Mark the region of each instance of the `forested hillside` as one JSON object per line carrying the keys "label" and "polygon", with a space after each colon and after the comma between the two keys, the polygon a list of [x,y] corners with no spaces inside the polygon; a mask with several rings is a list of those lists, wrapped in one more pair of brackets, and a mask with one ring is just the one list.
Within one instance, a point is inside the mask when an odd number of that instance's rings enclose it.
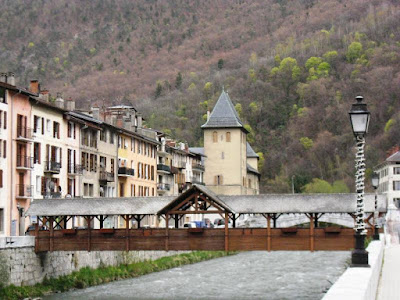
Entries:
{"label": "forested hillside", "polygon": [[399,143],[400,115],[400,5],[398,1],[380,0],[319,0],[262,0],[246,1],[242,0],[112,1],[95,0],[91,1],[10,1],[0,1],[0,71],[15,71],[19,84],[27,86],[29,79],[37,78],[54,92],[62,91],[65,97],[74,97],[82,108],[96,102],[100,105],[131,103],[143,112],[148,126],[165,131],[175,138],[188,141],[191,146],[202,146],[202,134],[200,127],[208,110],[212,109],[223,87],[228,91],[249,131],[249,139],[256,151],[263,154],[262,168],[264,192],[289,192],[292,176],[297,191],[340,191],[353,190],[354,158],[354,141],[349,122],[348,112],[356,95],[363,94],[371,113],[370,133],[367,138],[367,176],[371,173],[372,167],[385,158],[388,150]]}

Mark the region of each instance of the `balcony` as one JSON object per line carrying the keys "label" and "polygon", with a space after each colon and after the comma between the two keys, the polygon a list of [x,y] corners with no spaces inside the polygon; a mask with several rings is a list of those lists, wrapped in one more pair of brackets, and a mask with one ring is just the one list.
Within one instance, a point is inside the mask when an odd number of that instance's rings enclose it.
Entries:
{"label": "balcony", "polygon": [[83,171],[82,165],[74,164],[68,164],[68,174],[71,175],[82,175]]}
{"label": "balcony", "polygon": [[114,177],[114,173],[108,172],[107,172],[104,170],[100,170],[99,179],[99,181],[106,182],[113,182],[115,181]]}
{"label": "balcony", "polygon": [[46,193],[42,193],[43,196],[45,196],[43,197],[47,199],[52,198],[52,199],[55,198],[61,198],[61,192],[44,192]]}
{"label": "balcony", "polygon": [[205,185],[204,182],[202,182],[199,178],[193,177],[192,176],[191,181],[192,184]]}
{"label": "balcony", "polygon": [[181,161],[177,161],[179,162],[176,162],[176,167],[180,169],[182,169],[186,168],[186,162]]}
{"label": "balcony", "polygon": [[17,135],[16,140],[25,142],[29,142],[33,141],[33,129],[27,127],[21,126],[17,126]]}
{"label": "balcony", "polygon": [[170,174],[171,172],[171,171],[170,167],[164,164],[157,164],[157,171],[160,173],[165,173]]}
{"label": "balcony", "polygon": [[120,167],[118,170],[118,176],[134,176],[134,169],[124,167]]}
{"label": "balcony", "polygon": [[61,164],[60,162],[52,161],[45,161],[45,172],[59,174],[60,172]]}
{"label": "balcony", "polygon": [[170,189],[170,184],[164,183],[158,183],[157,186],[157,191],[163,191],[163,192],[171,190]]}
{"label": "balcony", "polygon": [[16,168],[19,170],[28,170],[33,168],[33,157],[18,155],[17,154]]}
{"label": "balcony", "polygon": [[23,199],[27,199],[32,197],[33,189],[33,185],[16,184],[16,198]]}
{"label": "balcony", "polygon": [[204,165],[203,165],[199,163],[192,163],[192,169],[195,170],[204,171],[205,169]]}

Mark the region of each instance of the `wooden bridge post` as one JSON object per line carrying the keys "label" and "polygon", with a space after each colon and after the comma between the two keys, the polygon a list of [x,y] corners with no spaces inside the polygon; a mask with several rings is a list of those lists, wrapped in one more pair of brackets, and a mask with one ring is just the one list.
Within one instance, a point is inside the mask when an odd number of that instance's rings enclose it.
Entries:
{"label": "wooden bridge post", "polygon": [[130,217],[129,215],[125,215],[125,222],[126,226],[125,231],[125,249],[128,253],[130,247],[129,242],[130,234],[129,225]]}
{"label": "wooden bridge post", "polygon": [[313,252],[314,250],[314,215],[311,213],[309,217],[310,221],[310,251]]}
{"label": "wooden bridge post", "polygon": [[226,252],[229,251],[229,232],[228,225],[229,219],[228,214],[229,213],[225,212],[225,228],[224,232],[225,236],[225,250]]}
{"label": "wooden bridge post", "polygon": [[269,213],[267,216],[267,251],[270,252],[271,250],[271,216]]}
{"label": "wooden bridge post", "polygon": [[37,217],[37,223],[35,225],[35,252],[37,253],[39,249],[39,217]]}
{"label": "wooden bridge post", "polygon": [[169,251],[169,215],[167,212],[165,220],[166,222],[166,228],[165,245],[165,250],[168,251]]}
{"label": "wooden bridge post", "polygon": [[89,216],[86,216],[85,218],[87,222],[88,231],[88,235],[87,250],[89,253],[91,250],[91,219],[93,219]]}
{"label": "wooden bridge post", "polygon": [[54,251],[53,250],[53,245],[54,247],[53,243],[54,243],[53,237],[54,239],[54,234],[53,221],[54,217],[50,217],[49,220],[49,227],[50,239],[49,243],[50,248],[50,252]]}

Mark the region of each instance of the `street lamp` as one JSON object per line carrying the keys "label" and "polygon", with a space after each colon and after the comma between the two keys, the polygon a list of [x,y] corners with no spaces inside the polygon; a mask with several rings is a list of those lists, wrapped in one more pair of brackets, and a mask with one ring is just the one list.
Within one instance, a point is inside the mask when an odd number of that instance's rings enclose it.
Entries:
{"label": "street lamp", "polygon": [[379,240],[379,231],[377,221],[379,215],[378,211],[377,198],[377,189],[379,185],[379,174],[376,172],[374,172],[371,179],[372,183],[373,188],[374,186],[375,194],[375,201],[374,220],[374,232],[373,239],[375,240]]}
{"label": "street lamp", "polygon": [[355,248],[352,253],[352,267],[369,267],[368,262],[368,253],[365,249],[364,243],[367,231],[365,228],[364,215],[364,197],[365,165],[364,147],[365,145],[365,135],[367,135],[370,116],[370,112],[368,111],[367,106],[363,101],[363,96],[357,96],[356,99],[357,102],[353,104],[349,113],[353,132],[356,139],[357,150],[355,163],[356,171],[355,177],[357,200],[355,234]]}

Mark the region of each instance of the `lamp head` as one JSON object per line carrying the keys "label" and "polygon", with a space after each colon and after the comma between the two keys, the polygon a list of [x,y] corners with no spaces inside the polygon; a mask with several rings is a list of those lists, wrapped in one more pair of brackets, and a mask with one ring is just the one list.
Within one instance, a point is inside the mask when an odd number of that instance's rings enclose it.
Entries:
{"label": "lamp head", "polygon": [[373,185],[374,189],[377,189],[379,185],[379,174],[376,172],[375,171],[372,175],[371,181],[372,183],[372,187]]}
{"label": "lamp head", "polygon": [[368,131],[369,122],[370,118],[370,113],[367,108],[367,104],[363,102],[363,97],[361,96],[357,96],[356,99],[357,102],[353,104],[349,113],[353,132],[355,136],[361,135],[365,135]]}

